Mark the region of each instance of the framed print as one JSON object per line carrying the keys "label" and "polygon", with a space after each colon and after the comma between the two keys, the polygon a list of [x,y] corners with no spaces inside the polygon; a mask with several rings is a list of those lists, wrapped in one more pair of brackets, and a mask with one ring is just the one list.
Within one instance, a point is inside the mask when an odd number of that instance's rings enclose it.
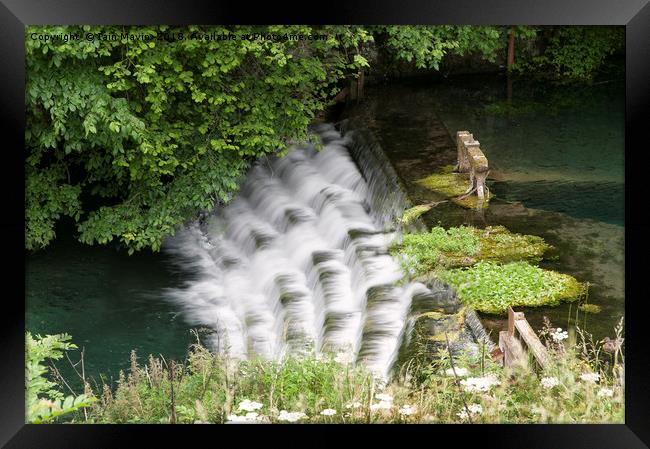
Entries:
{"label": "framed print", "polygon": [[317,5],[320,10],[307,13],[302,6],[268,4],[59,1],[46,4],[2,0],[2,122],[7,125],[4,181],[7,284],[2,345],[0,442],[8,447],[114,447],[136,436],[187,439],[186,433],[246,432],[245,423],[260,432],[363,432],[376,436],[415,431],[428,440],[440,430],[449,438],[505,447],[640,448],[649,445],[646,316],[643,306],[648,227],[643,209],[647,188],[644,115],[647,111],[650,6],[645,2],[483,2]]}

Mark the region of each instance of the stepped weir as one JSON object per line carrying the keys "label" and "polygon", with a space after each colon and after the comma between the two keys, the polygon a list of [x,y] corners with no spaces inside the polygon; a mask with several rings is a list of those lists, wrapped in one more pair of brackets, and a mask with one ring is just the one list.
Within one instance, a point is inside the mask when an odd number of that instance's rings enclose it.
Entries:
{"label": "stepped weir", "polygon": [[389,245],[399,232],[394,225],[410,204],[396,174],[369,132],[352,130],[348,122],[338,130],[330,124],[316,125],[313,130],[321,137],[322,148],[306,145],[293,148],[286,157],[263,159],[252,167],[239,193],[227,206],[214,208],[204,219],[192,222],[167,241],[164,247],[187,276],[184,287],[167,292],[168,297],[179,307],[190,324],[211,329],[205,343],[214,351],[225,351],[236,358],[255,357],[279,359],[288,354],[335,352],[344,354],[348,360],[364,364],[379,376],[388,377],[400,353],[411,345],[415,336],[425,335],[426,344],[444,344],[441,333],[457,347],[479,339],[487,340],[475,315],[466,312],[452,290],[438,282],[403,282],[404,276],[399,264],[388,252]]}

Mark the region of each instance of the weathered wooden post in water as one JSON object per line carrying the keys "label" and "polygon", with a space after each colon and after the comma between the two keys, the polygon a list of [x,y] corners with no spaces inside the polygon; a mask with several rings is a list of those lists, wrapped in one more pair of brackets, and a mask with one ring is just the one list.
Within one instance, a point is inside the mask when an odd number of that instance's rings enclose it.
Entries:
{"label": "weathered wooden post in water", "polygon": [[503,353],[503,360],[504,366],[525,365],[529,362],[526,349],[531,352],[537,364],[542,370],[549,366],[549,356],[545,346],[542,343],[524,316],[524,312],[514,312],[510,306],[508,309],[508,330],[499,332],[499,347]]}
{"label": "weathered wooden post in water", "polygon": [[470,185],[468,189],[467,194],[475,192],[480,199],[484,199],[488,191],[485,183],[489,170],[487,159],[481,150],[479,141],[475,140],[472,134],[467,131],[457,131],[458,166],[457,170],[461,173],[470,173]]}

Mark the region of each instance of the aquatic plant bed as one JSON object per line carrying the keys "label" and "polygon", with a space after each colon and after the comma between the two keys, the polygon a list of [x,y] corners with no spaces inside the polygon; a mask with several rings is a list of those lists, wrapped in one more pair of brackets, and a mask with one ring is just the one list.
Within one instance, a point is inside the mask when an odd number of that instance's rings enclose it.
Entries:
{"label": "aquatic plant bed", "polygon": [[418,276],[442,268],[452,268],[464,266],[470,266],[481,260],[487,261],[508,262],[526,260],[533,262],[539,262],[547,250],[551,248],[541,237],[513,233],[503,226],[488,227],[484,229],[463,226],[446,229],[439,227],[433,227],[430,232],[408,234],[404,235],[402,242],[392,246],[391,252],[399,258],[404,269],[412,276]]}
{"label": "aquatic plant bed", "polygon": [[439,277],[453,287],[461,300],[467,305],[481,312],[493,314],[505,314],[509,306],[515,307],[520,306],[532,307],[557,305],[562,302],[577,300],[585,294],[585,286],[571,276],[543,269],[525,262],[513,262],[503,265],[491,262],[480,262],[471,267],[453,269],[439,272]]}
{"label": "aquatic plant bed", "polygon": [[468,173],[457,173],[453,172],[453,166],[446,166],[439,172],[417,181],[416,183],[426,188],[444,196],[460,206],[467,208],[475,209],[479,207],[487,208],[489,200],[494,196],[489,191],[485,201],[480,202],[476,194],[466,195],[470,182]]}

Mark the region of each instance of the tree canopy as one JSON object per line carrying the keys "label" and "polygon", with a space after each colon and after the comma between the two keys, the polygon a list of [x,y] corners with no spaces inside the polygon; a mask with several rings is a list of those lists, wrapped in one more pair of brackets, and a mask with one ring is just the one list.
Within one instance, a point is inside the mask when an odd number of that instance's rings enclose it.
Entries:
{"label": "tree canopy", "polygon": [[[285,151],[292,142],[308,139],[307,126],[340,90],[340,81],[371,65],[366,50],[380,35],[383,48],[396,59],[410,62],[419,68],[437,69],[446,54],[462,55],[469,52],[491,62],[505,50],[506,27],[409,26],[193,26],[189,27],[53,26],[28,27],[26,31],[26,249],[44,248],[55,238],[55,224],[67,215],[76,223],[80,241],[90,244],[117,240],[132,252],[144,248],[159,249],[164,238],[197,212],[228,201],[237,190],[239,179],[255,158]],[[591,74],[616,42],[608,37],[594,50],[578,36],[558,34],[550,42],[547,58],[533,63],[571,68],[571,54],[587,51],[591,55],[583,72]],[[302,35],[305,39],[244,38],[256,34],[277,36]],[[77,33],[81,39],[43,39],[38,36],[63,36]],[[236,34],[236,39],[213,40],[206,36]]]}

